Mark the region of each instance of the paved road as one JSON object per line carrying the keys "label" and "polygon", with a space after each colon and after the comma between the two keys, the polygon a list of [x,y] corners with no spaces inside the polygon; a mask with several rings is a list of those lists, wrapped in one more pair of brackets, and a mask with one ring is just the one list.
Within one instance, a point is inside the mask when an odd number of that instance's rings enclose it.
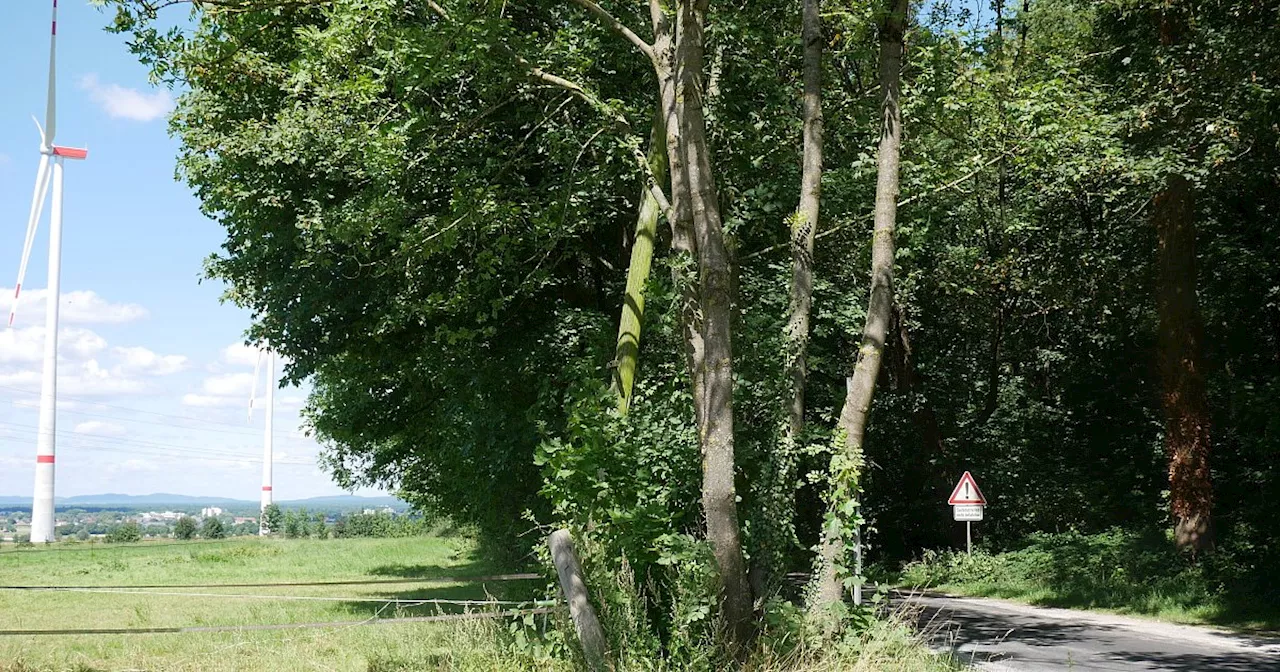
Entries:
{"label": "paved road", "polygon": [[914,595],[906,600],[920,610],[919,620],[934,649],[954,651],[965,661],[986,672],[1280,672],[1280,638],[1261,638],[1196,627],[1174,625],[1101,613],[1031,607],[998,600]]}

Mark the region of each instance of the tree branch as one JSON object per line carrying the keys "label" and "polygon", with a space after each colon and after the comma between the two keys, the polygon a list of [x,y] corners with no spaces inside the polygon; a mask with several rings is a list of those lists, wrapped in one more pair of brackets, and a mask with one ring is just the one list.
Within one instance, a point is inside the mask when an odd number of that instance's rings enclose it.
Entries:
{"label": "tree branch", "polygon": [[[544,70],[528,61],[504,43],[499,42],[498,46],[527,71],[532,78],[545,83],[568,91],[604,115],[612,119],[628,134],[634,136],[633,128],[624,115],[615,110],[579,84]],[[654,174],[645,154],[634,143],[628,143],[632,153],[646,178],[650,193],[654,196],[668,221],[672,221],[673,214],[669,200],[662,191],[660,183]],[[426,0],[428,7],[442,19],[453,22],[453,18],[443,7],[433,0]],[[652,48],[647,52],[652,55]]]}
{"label": "tree branch", "polygon": [[[951,189],[972,178],[987,167],[1016,152],[1016,150],[1010,150],[988,160],[964,175],[927,192],[916,195],[898,202],[896,206],[900,207]],[[792,242],[788,242],[770,246],[742,256],[743,260],[749,259],[782,249],[790,247]],[[835,225],[815,235],[815,239],[822,238],[841,230],[845,229],[848,225]]]}
{"label": "tree branch", "polygon": [[609,13],[599,5],[591,0],[573,0],[571,1],[587,10],[613,31],[634,45],[652,62],[655,58],[653,47],[615,17]]}

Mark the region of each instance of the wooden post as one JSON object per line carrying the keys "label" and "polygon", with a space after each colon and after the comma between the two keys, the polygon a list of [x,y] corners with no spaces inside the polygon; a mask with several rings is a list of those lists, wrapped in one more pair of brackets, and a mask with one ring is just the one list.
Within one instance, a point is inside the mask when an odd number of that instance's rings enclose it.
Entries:
{"label": "wooden post", "polygon": [[588,668],[592,672],[603,672],[609,669],[606,656],[607,643],[601,626],[589,600],[579,561],[569,531],[562,529],[552,533],[548,540],[551,555],[557,571],[560,584],[570,610],[570,614],[583,650]]}

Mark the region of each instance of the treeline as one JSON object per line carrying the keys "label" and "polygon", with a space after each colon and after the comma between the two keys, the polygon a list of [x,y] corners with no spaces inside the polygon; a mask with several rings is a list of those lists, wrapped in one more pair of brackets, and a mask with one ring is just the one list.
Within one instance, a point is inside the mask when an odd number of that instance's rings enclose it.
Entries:
{"label": "treeline", "polygon": [[265,516],[268,532],[290,538],[314,538],[318,539],[372,537],[380,538],[426,536],[439,529],[439,524],[423,516],[399,515],[382,511],[351,513],[339,516],[330,523],[326,514],[319,512],[311,513],[304,509],[281,510],[279,506],[273,504],[266,509]]}
{"label": "treeline", "polygon": [[715,668],[783,608],[788,572],[817,570],[804,607],[817,622],[841,615],[866,562],[896,562],[959,541],[944,500],[960,472],[973,470],[992,502],[978,542],[1003,548],[1036,531],[1097,532],[1118,525],[1159,535],[1193,562],[1218,548],[1251,569],[1253,590],[1279,595],[1280,540],[1274,527],[1280,484],[1280,128],[1280,3],[1273,0],[1034,0],[985,4],[755,0],[749,4],[680,0],[644,3],[236,2],[198,7],[192,30],[159,30],[151,4],[118,0],[116,25],[159,79],[184,87],[171,125],[182,144],[178,170],[228,237],[207,268],[256,319],[250,335],[291,358],[288,379],[313,381],[308,412],[338,483],[395,488],[422,510],[443,511],[521,556],[530,544],[519,535],[537,524],[571,525],[579,535],[617,649]]}

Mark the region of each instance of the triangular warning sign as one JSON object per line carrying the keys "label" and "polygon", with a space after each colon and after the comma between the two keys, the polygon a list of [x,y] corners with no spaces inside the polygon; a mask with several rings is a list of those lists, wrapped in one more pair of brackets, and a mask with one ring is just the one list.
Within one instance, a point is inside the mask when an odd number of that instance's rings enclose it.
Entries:
{"label": "triangular warning sign", "polygon": [[987,503],[976,482],[970,473],[966,471],[961,478],[955,487],[948,501],[950,505],[969,504],[977,504],[984,505]]}

